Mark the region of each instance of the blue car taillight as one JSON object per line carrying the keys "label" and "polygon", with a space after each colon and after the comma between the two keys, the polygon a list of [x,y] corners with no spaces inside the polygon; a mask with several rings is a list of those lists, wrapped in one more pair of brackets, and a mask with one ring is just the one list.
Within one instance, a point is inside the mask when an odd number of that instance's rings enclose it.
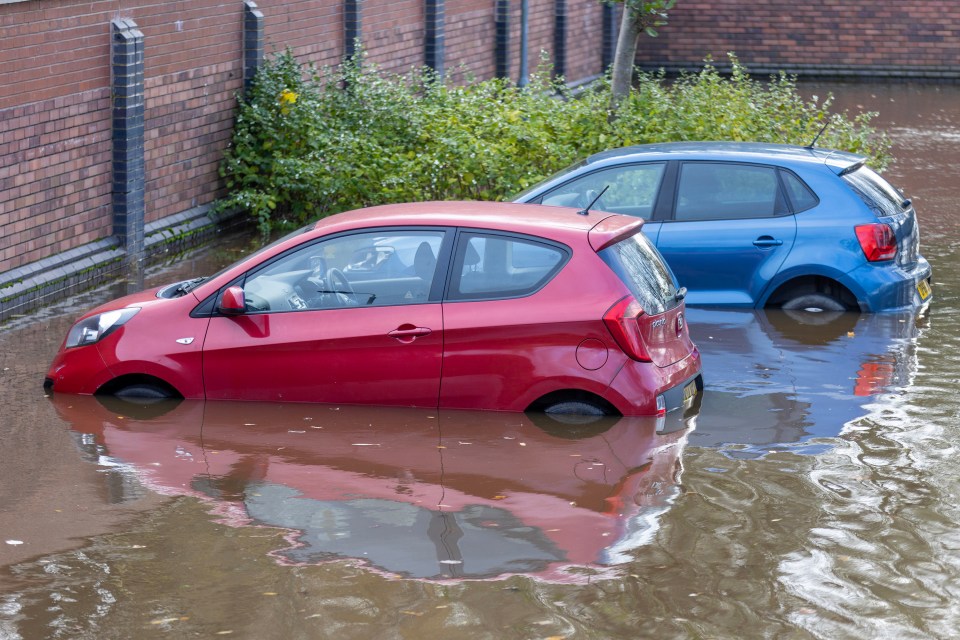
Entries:
{"label": "blue car taillight", "polygon": [[872,224],[859,225],[854,228],[861,247],[868,261],[873,262],[891,260],[895,258],[897,253],[897,242],[894,231],[888,224],[880,223],[870,223]]}

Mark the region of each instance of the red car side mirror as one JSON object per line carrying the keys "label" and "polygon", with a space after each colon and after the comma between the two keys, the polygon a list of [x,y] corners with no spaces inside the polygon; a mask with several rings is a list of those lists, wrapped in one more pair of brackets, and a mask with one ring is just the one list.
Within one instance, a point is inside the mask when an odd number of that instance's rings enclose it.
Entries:
{"label": "red car side mirror", "polygon": [[218,307],[218,311],[225,315],[232,316],[244,314],[246,310],[244,298],[244,292],[242,287],[238,286],[231,286],[224,291],[221,297]]}

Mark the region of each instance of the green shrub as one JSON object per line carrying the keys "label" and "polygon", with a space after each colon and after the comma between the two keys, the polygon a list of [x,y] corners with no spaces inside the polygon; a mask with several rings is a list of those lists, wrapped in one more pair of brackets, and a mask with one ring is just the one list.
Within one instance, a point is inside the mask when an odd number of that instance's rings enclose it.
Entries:
{"label": "green shrub", "polygon": [[524,89],[500,78],[454,86],[421,69],[402,76],[384,76],[374,65],[361,64],[362,55],[323,72],[299,64],[289,50],[266,61],[240,102],[233,139],[220,170],[230,194],[219,206],[242,207],[256,217],[263,232],[348,209],[390,202],[457,199],[502,200],[587,155],[609,148],[653,142],[689,140],[742,140],[809,144],[825,124],[830,122],[817,146],[844,149],[870,156],[879,169],[889,161],[889,141],[868,124],[875,114],[846,115],[829,112],[833,98],[803,100],[792,78],[782,74],[765,82],[754,81],[732,56],[733,73],[725,77],[708,61],[701,71],[670,81],[661,75],[643,74],[615,119],[608,118],[609,86],[606,80],[575,96],[543,62]]}

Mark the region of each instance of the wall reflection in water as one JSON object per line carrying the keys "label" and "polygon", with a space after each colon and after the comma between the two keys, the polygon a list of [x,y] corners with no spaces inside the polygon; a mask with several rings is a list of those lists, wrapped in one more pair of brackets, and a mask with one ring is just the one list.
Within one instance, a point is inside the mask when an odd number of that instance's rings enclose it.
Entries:
{"label": "wall reflection in water", "polygon": [[906,389],[917,370],[916,342],[927,321],[922,313],[820,314],[774,310],[735,310],[687,309],[692,336],[701,350],[704,366],[705,391],[696,432],[690,436],[690,446],[719,448],[732,457],[759,457],[772,450],[788,450],[799,453],[816,453],[833,444],[816,440],[840,435],[847,424],[868,414],[867,404],[884,401],[886,395]]}
{"label": "wall reflection in water", "polygon": [[281,563],[307,564],[336,559],[357,559],[387,574],[428,579],[485,578],[521,573],[557,580],[577,580],[576,567],[607,567],[629,560],[629,551],[650,540],[678,491],[682,451],[699,407],[663,418],[614,418],[580,424],[558,423],[546,415],[363,407],[186,401],[138,406],[110,398],[54,396],[56,411],[70,424],[83,450],[108,470],[117,500],[136,497],[143,486],[164,494],[193,496],[211,503],[215,512],[233,526],[262,525],[288,529],[290,546],[273,552]]}

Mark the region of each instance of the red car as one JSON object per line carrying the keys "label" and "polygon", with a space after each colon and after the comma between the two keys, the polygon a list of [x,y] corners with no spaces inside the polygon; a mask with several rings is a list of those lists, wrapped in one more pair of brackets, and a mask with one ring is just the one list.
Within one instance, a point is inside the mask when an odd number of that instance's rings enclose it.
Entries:
{"label": "red car", "polygon": [[684,325],[684,291],[651,243],[640,232],[642,219],[610,213],[503,203],[437,202],[374,207],[331,216],[272,244],[211,277],[194,279],[121,298],[88,312],[70,330],[47,374],[44,387],[54,392],[200,399],[310,402],[598,414],[655,415],[688,403],[702,388],[700,356]]}

